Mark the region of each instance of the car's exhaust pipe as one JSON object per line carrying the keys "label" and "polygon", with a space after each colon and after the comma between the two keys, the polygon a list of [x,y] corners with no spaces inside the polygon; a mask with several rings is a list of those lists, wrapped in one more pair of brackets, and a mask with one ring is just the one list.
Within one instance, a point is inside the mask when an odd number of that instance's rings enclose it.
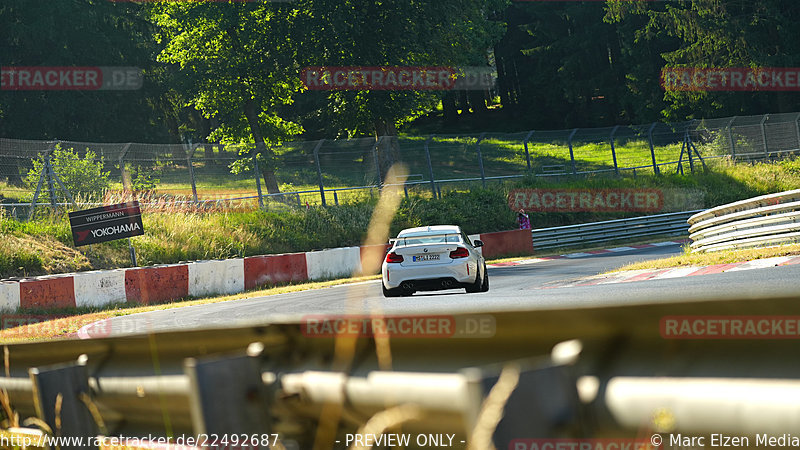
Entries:
{"label": "car's exhaust pipe", "polygon": [[442,280],[441,285],[442,287],[447,288],[451,286],[453,284],[451,280]]}
{"label": "car's exhaust pipe", "polygon": [[408,291],[413,290],[414,286],[413,283],[409,282],[404,282],[401,284],[401,288]]}

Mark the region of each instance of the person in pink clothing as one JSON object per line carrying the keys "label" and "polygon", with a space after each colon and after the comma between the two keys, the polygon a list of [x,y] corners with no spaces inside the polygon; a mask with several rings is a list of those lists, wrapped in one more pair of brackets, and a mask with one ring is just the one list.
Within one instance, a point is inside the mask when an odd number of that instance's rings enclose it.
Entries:
{"label": "person in pink clothing", "polygon": [[521,208],[518,213],[517,220],[519,225],[519,229],[531,229],[531,223],[528,214],[525,213],[524,209]]}

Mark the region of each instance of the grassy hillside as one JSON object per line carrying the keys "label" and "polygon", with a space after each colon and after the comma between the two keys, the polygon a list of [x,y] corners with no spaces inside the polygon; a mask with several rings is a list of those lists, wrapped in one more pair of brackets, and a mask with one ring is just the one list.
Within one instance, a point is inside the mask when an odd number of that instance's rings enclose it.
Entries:
{"label": "grassy hillside", "polygon": [[[363,196],[358,200],[340,206],[300,208],[283,205],[265,211],[195,213],[162,211],[143,214],[146,235],[133,239],[141,265],[301,251],[359,244],[363,240],[377,197]],[[679,210],[703,208],[751,197],[800,187],[800,160],[788,160],[783,162],[751,165],[726,163],[716,164],[709,172],[690,175],[637,176],[620,178],[603,176],[548,181],[532,177],[505,183],[493,182],[485,190],[473,184],[471,190],[456,190],[443,193],[441,200],[412,195],[403,201],[392,226],[393,233],[407,227],[428,224],[459,224],[469,233],[515,229],[515,216],[505,203],[508,190],[520,187],[591,188],[655,188],[664,190],[668,209]],[[53,216],[43,209],[33,221],[19,221],[6,214],[0,216],[0,278],[105,268],[123,267],[129,264],[126,241],[117,241],[77,249],[73,247],[66,215]],[[630,214],[585,212],[581,213],[533,213],[532,218],[535,227],[547,227],[630,216]]]}

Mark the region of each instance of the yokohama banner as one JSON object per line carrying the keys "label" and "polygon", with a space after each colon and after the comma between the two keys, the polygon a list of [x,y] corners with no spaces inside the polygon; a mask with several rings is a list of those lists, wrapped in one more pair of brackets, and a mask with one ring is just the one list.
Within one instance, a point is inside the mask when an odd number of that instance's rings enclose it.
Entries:
{"label": "yokohama banner", "polygon": [[139,203],[135,201],[68,213],[75,246],[81,246],[136,236],[144,234]]}
{"label": "yokohama banner", "polygon": [[515,211],[523,210],[533,212],[656,212],[662,210],[664,203],[663,193],[659,190],[653,189],[517,189],[511,191],[508,196],[508,203],[510,208]]}

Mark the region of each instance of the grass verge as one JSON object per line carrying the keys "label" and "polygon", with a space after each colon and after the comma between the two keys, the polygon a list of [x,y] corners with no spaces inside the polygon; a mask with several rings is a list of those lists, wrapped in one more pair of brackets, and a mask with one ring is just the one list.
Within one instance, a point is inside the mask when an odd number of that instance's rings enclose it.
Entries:
{"label": "grass verge", "polygon": [[705,266],[734,263],[774,257],[800,255],[800,243],[776,247],[723,251],[707,253],[688,253],[688,247],[684,247],[685,250],[683,254],[668,258],[639,262],[621,267],[609,273],[630,270],[659,269],[692,266]]}

